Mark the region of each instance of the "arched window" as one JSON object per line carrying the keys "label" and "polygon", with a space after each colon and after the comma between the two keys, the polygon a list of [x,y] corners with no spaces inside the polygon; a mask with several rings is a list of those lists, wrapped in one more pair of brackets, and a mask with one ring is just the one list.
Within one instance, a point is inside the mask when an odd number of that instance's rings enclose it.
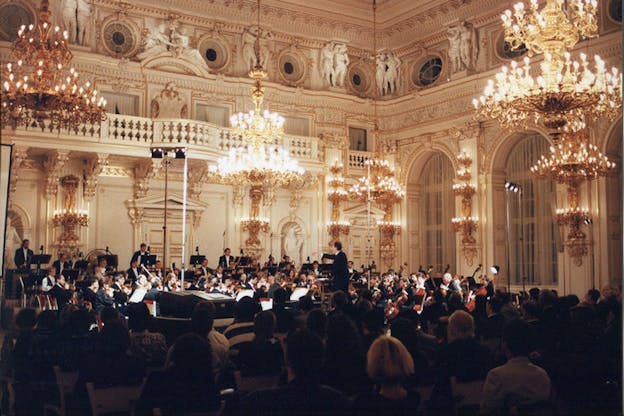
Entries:
{"label": "arched window", "polygon": [[549,179],[535,179],[529,168],[536,163],[540,156],[548,153],[550,145],[547,139],[535,133],[528,135],[519,141],[509,155],[505,168],[507,180],[520,185],[521,192],[517,194],[509,193],[510,233],[510,252],[511,282],[519,285],[523,283],[523,278],[527,279],[525,284],[552,285],[557,284],[557,241],[560,237],[558,227],[554,220],[556,204],[556,192],[555,183]]}
{"label": "arched window", "polygon": [[451,225],[451,220],[455,213],[455,197],[452,190],[454,171],[451,161],[444,154],[437,152],[426,162],[421,175],[420,185],[422,206],[420,212],[422,258],[419,260],[423,266],[433,265],[435,271],[443,271],[448,263],[454,268],[456,261],[456,235]]}

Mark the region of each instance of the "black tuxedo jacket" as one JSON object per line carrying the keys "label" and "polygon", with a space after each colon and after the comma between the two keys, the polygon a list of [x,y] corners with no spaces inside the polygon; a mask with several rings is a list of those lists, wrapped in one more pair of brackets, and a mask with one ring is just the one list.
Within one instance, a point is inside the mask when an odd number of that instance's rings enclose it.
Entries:
{"label": "black tuxedo jacket", "polygon": [[27,250],[26,258],[24,257],[24,253],[23,248],[19,247],[16,251],[14,257],[14,262],[17,268],[30,268],[31,263],[32,261],[32,257],[34,253],[32,250],[28,249]]}
{"label": "black tuxedo jacket", "polygon": [[[61,263],[60,260],[57,260],[53,262],[52,267],[54,267],[57,271],[59,275],[60,273],[60,267]],[[67,261],[63,262],[63,271],[71,269],[71,263],[70,261]]]}
{"label": "black tuxedo jacket", "polygon": [[[224,269],[228,268],[227,266],[227,262],[226,257],[228,256],[223,255],[221,256],[220,256],[218,264],[222,266]],[[234,261],[234,257],[230,255],[229,258],[229,263],[231,266]]]}
{"label": "black tuxedo jacket", "polygon": [[143,260],[142,257],[150,255],[149,254],[147,251],[143,254],[141,254],[140,250],[134,253],[131,259],[131,263],[136,260],[140,261],[139,262],[139,264],[143,264]]}
{"label": "black tuxedo jacket", "polygon": [[72,296],[72,292],[63,288],[57,284],[55,284],[48,293],[50,296],[56,299],[60,311],[64,305],[68,304]]}
{"label": "black tuxedo jacket", "polygon": [[116,305],[123,305],[127,304],[128,296],[117,283],[112,284],[113,291],[114,289],[113,296]]}
{"label": "black tuxedo jacket", "polygon": [[133,283],[137,281],[140,273],[140,269],[138,267],[136,274],[132,268],[129,268],[127,271],[127,278],[133,281]]}
{"label": "black tuxedo jacket", "polygon": [[332,275],[334,279],[334,285],[337,290],[342,290],[348,292],[349,273],[347,264],[348,262],[346,255],[343,251],[341,251],[335,254],[324,254],[323,258],[333,259],[332,270]]}

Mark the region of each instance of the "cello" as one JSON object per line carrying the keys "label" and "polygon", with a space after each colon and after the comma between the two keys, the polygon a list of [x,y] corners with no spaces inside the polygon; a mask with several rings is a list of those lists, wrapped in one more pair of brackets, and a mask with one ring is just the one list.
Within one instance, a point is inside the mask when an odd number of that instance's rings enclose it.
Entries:
{"label": "cello", "polygon": [[[466,306],[467,310],[471,312],[474,311],[476,304],[476,296],[487,296],[487,289],[485,285],[482,285],[477,291],[474,295],[470,289],[469,289],[467,297],[467,301]],[[475,270],[473,274],[468,280],[470,282],[471,278],[474,282],[474,277],[481,269],[483,264],[479,264]]]}

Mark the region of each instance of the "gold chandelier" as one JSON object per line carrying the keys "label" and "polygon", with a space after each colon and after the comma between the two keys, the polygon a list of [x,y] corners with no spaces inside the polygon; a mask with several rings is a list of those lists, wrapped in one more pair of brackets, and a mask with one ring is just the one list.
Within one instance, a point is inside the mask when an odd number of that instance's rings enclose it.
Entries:
{"label": "gold chandelier", "polygon": [[76,229],[79,227],[86,227],[89,223],[89,216],[85,210],[78,210],[76,199],[77,191],[80,181],[77,176],[69,175],[62,178],[60,183],[65,192],[64,209],[56,211],[52,219],[53,226],[61,226],[63,231],[58,240],[57,245],[61,251],[72,251],[78,246],[79,238]]}
{"label": "gold chandelier", "polygon": [[328,193],[328,199],[332,205],[331,220],[328,224],[328,232],[331,237],[329,245],[333,246],[334,242],[338,241],[340,234],[348,235],[350,230],[350,223],[347,221],[340,221],[340,204],[348,199],[348,193],[345,189],[345,179],[342,173],[344,168],[342,164],[336,162],[330,169],[330,175],[327,183],[329,188]]}
{"label": "gold chandelier", "polygon": [[472,164],[472,160],[466,151],[462,151],[457,157],[459,167],[456,172],[456,177],[460,182],[453,185],[452,189],[454,194],[461,197],[461,216],[454,217],[451,221],[454,231],[462,233],[462,252],[468,264],[471,266],[474,258],[478,252],[475,247],[476,239],[472,234],[477,231],[478,223],[478,216],[472,216],[472,198],[476,192],[476,186],[471,183],[472,175],[470,169]]}
{"label": "gold chandelier", "polygon": [[597,28],[596,10],[597,2],[593,0],[548,0],[544,8],[539,12],[537,0],[531,0],[530,11],[526,11],[523,3],[516,3],[513,13],[507,9],[502,16],[505,32],[505,40],[510,43],[512,50],[524,46],[528,49],[529,55],[544,54],[539,73],[534,77],[531,73],[529,57],[525,57],[522,65],[513,60],[509,67],[504,65],[493,81],[489,80],[482,96],[472,101],[479,116],[496,119],[506,128],[524,127],[529,121],[537,122],[541,120],[556,140],[561,129],[566,126],[571,129],[587,117],[594,119],[605,116],[613,118],[618,114],[622,104],[621,91],[621,75],[616,67],[607,70],[604,62],[598,55],[594,55],[594,70],[585,54],[579,53],[579,60],[573,60],[569,51],[580,39],[596,36]]}
{"label": "gold chandelier", "polygon": [[247,249],[261,250],[259,232],[268,232],[270,228],[268,218],[260,216],[260,204],[265,192],[265,187],[287,186],[302,179],[305,172],[296,159],[292,158],[287,150],[280,147],[284,135],[283,126],[285,121],[283,117],[266,109],[261,110],[265,92],[261,81],[267,77],[267,73],[260,63],[260,0],[257,1],[257,33],[255,43],[255,53],[256,63],[248,75],[255,81],[251,94],[254,109],[246,113],[239,113],[232,116],[230,120],[233,132],[241,137],[244,145],[230,150],[227,156],[218,159],[216,165],[209,166],[210,172],[216,175],[222,182],[237,185],[250,185],[250,216],[241,219],[241,227],[249,232],[249,237],[246,241]]}
{"label": "gold chandelier", "polygon": [[78,81],[78,74],[70,64],[73,56],[67,45],[68,32],[62,32],[58,26],[53,28],[50,21],[49,1],[43,0],[39,12],[39,20],[36,26],[32,24],[20,28],[12,49],[13,62],[7,64],[3,79],[0,112],[3,125],[8,125],[14,128],[23,125],[30,126],[36,124],[42,128],[46,119],[53,128],[77,129],[83,123],[98,123],[106,118],[105,110],[106,102],[88,82],[82,87]]}

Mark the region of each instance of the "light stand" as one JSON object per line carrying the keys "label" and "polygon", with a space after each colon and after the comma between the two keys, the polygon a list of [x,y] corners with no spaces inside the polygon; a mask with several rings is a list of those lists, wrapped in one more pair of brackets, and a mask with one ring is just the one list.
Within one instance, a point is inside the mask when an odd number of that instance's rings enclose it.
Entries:
{"label": "light stand", "polygon": [[370,291],[370,283],[372,271],[371,264],[371,253],[372,249],[371,244],[371,221],[372,209],[371,188],[370,184],[371,179],[370,177],[371,171],[370,164],[367,164],[367,177],[368,181],[367,192],[367,255],[368,273],[367,286]]}
{"label": "light stand", "polygon": [[[186,215],[186,194],[187,176],[186,147],[155,147],[150,149],[152,159],[162,159],[165,167],[164,211],[163,232],[163,246],[162,273],[166,278],[167,250],[168,250],[167,239],[168,196],[168,168],[170,163],[171,163],[169,155],[170,152],[174,154],[174,159],[185,159],[183,185],[183,206],[182,257],[182,274],[184,271],[185,227],[186,223],[185,219]],[[184,284],[182,275],[182,284]]]}
{"label": "light stand", "polygon": [[506,218],[506,229],[507,237],[506,241],[507,261],[507,289],[508,293],[511,293],[511,264],[510,260],[511,250],[511,245],[510,238],[511,240],[510,223],[510,204],[509,200],[510,196],[510,193],[518,193],[520,190],[520,185],[507,181],[505,182]]}

